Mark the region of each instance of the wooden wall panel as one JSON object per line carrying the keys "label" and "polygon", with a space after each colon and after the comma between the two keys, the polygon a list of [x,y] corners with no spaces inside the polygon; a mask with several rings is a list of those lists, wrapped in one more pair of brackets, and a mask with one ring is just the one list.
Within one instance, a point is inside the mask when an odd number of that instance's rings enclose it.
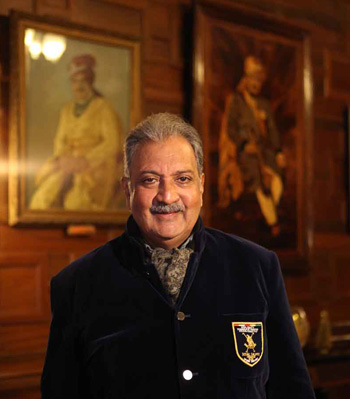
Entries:
{"label": "wooden wall panel", "polygon": [[330,267],[332,274],[331,286],[332,288],[332,299],[336,301],[343,299],[350,299],[350,254],[346,253],[341,254],[336,254],[331,257],[330,262]]}
{"label": "wooden wall panel", "polygon": [[50,253],[49,255],[48,268],[48,275],[49,279],[50,279],[58,273],[66,266],[73,261],[73,257],[72,254],[66,253]]}
{"label": "wooden wall panel", "polygon": [[1,359],[7,359],[11,357],[18,358],[25,357],[29,354],[40,355],[42,358],[45,354],[49,327],[49,320],[41,323],[35,323],[35,322],[23,324],[19,323],[6,324],[2,324],[0,338],[0,365],[1,363]]}
{"label": "wooden wall panel", "polygon": [[37,0],[37,8],[40,5],[46,6],[51,9],[67,9],[70,7],[71,1],[72,0]]}
{"label": "wooden wall panel", "polygon": [[145,60],[148,61],[181,66],[182,61],[180,58],[180,54],[181,20],[180,22],[181,14],[178,5],[165,2],[160,2],[152,1],[146,11],[145,20],[145,28],[144,32],[145,36]]}
{"label": "wooden wall panel", "polygon": [[350,99],[350,78],[348,73],[350,66],[350,61],[349,57],[325,51],[324,55],[325,59],[324,61],[325,65],[325,96],[332,98],[338,98],[349,103]]}
{"label": "wooden wall panel", "polygon": [[[346,223],[346,203],[345,180],[345,155],[344,151],[345,147],[345,134],[343,129],[339,126],[340,122],[329,120],[323,118],[315,124],[317,129],[314,136],[315,155],[316,154],[314,165],[314,203],[315,227],[319,230],[323,231],[327,230],[334,231],[344,231]],[[343,149],[343,154],[339,154],[339,149]],[[323,130],[328,125],[330,130]]]}
{"label": "wooden wall panel", "polygon": [[7,321],[40,320],[49,318],[47,279],[47,257],[40,255],[6,255],[0,254],[0,319],[2,322]]}
{"label": "wooden wall panel", "polygon": [[[315,118],[321,119],[326,117],[328,119],[336,122],[340,126],[344,125],[344,120],[343,116],[344,112],[344,100],[334,99],[328,99],[324,97],[320,97],[315,99],[314,104],[314,112]],[[322,73],[323,75],[323,70]]]}
{"label": "wooden wall panel", "polygon": [[292,305],[297,305],[300,301],[307,302],[315,301],[315,291],[314,282],[311,276],[307,275],[308,276],[298,276],[291,278],[286,277],[285,280],[286,289],[288,294],[289,300]]}
{"label": "wooden wall panel", "polygon": [[75,0],[72,6],[72,13],[71,15],[72,21],[89,26],[124,35],[134,38],[141,38],[142,17],[142,13],[138,10],[133,9],[125,6],[121,6],[114,4],[97,2],[90,0]]}
{"label": "wooden wall panel", "polygon": [[126,6],[132,8],[139,9],[141,10],[146,8],[147,6],[147,0],[131,0],[133,1],[127,0],[93,0],[100,3],[107,3],[115,5],[121,5]]}
{"label": "wooden wall panel", "polygon": [[[153,113],[164,112],[168,112],[177,114],[181,115],[183,112],[183,104],[181,103],[173,102],[169,102],[169,98],[157,99],[156,94],[158,93],[155,93],[155,94],[151,92],[146,102],[145,101],[144,111],[146,115],[152,114]],[[161,103],[158,101],[162,101]]]}
{"label": "wooden wall panel", "polygon": [[35,7],[34,6],[35,0],[1,0],[0,3],[0,15],[8,15],[11,9],[14,9],[19,11],[28,12],[34,12]]}
{"label": "wooden wall panel", "polygon": [[7,397],[12,399],[19,398],[40,398],[39,388],[40,386],[40,378],[43,362],[43,357],[24,357],[20,358],[10,358],[0,364],[0,386],[1,398]]}
{"label": "wooden wall panel", "polygon": [[39,229],[33,228],[9,228],[8,226],[0,224],[0,250],[3,251],[15,252],[18,248],[19,243],[21,243],[21,251],[45,251],[49,252],[58,250],[67,252],[77,248],[83,251],[90,251],[108,240],[108,230],[100,228],[95,236],[87,237],[83,238],[79,237],[68,237],[66,234],[65,229],[57,227],[52,229],[46,228]]}
{"label": "wooden wall panel", "polygon": [[70,12],[72,8],[72,1],[74,0],[36,0],[36,11],[38,15],[51,15],[57,17],[64,17],[69,18],[70,16]]}
{"label": "wooden wall panel", "polygon": [[147,64],[144,68],[144,75],[145,95],[146,99],[156,99],[162,101],[163,99],[167,99],[171,102],[181,103],[183,98],[182,89],[182,71],[176,68],[157,64]]}

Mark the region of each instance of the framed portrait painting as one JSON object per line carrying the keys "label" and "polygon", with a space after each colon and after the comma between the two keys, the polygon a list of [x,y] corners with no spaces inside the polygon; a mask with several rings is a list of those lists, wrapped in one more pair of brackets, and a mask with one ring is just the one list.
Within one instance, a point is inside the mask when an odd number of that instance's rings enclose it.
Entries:
{"label": "framed portrait painting", "polygon": [[123,223],[128,215],[121,187],[123,140],[129,129],[140,119],[140,45],[138,41],[64,23],[56,23],[40,18],[14,13],[11,20],[11,35],[12,39],[9,162],[9,224],[64,224],[77,223],[116,224]]}
{"label": "framed portrait painting", "polygon": [[235,9],[200,5],[196,11],[194,70],[195,91],[193,115],[194,123],[202,135],[206,162],[205,170],[206,184],[203,217],[207,225],[247,238],[278,252],[282,259],[304,260],[308,245],[308,220],[307,191],[310,187],[307,174],[310,146],[309,120],[311,103],[310,76],[308,65],[308,43],[306,34],[298,29]]}

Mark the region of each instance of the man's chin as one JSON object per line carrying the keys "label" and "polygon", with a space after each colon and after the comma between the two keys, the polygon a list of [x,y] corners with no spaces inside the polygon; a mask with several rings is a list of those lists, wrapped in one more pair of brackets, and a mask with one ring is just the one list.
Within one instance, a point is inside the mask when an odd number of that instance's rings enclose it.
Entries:
{"label": "man's chin", "polygon": [[153,231],[153,234],[152,241],[158,245],[156,246],[167,247],[172,247],[170,248],[176,247],[182,243],[184,234],[184,230],[183,229],[175,228],[174,229],[168,228],[158,228]]}

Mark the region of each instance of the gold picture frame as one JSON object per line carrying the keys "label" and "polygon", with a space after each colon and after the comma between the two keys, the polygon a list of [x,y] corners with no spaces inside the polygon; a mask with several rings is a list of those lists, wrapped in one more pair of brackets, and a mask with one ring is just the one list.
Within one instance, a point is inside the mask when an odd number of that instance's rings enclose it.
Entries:
{"label": "gold picture frame", "polygon": [[11,19],[11,50],[10,132],[9,147],[9,225],[48,224],[63,225],[81,223],[115,225],[124,223],[128,215],[120,182],[122,175],[122,144],[127,131],[140,120],[141,110],[140,55],[140,43],[138,39],[123,37],[67,23],[13,12]]}

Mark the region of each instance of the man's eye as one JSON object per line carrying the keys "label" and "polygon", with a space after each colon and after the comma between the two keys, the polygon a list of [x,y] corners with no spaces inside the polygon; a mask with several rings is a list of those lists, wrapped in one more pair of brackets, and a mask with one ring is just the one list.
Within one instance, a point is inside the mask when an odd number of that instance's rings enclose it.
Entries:
{"label": "man's eye", "polygon": [[156,178],[152,177],[147,178],[143,179],[143,183],[147,184],[151,184],[156,182]]}
{"label": "man's eye", "polygon": [[190,177],[186,176],[181,176],[178,178],[178,182],[179,181],[182,183],[186,183],[192,180]]}

